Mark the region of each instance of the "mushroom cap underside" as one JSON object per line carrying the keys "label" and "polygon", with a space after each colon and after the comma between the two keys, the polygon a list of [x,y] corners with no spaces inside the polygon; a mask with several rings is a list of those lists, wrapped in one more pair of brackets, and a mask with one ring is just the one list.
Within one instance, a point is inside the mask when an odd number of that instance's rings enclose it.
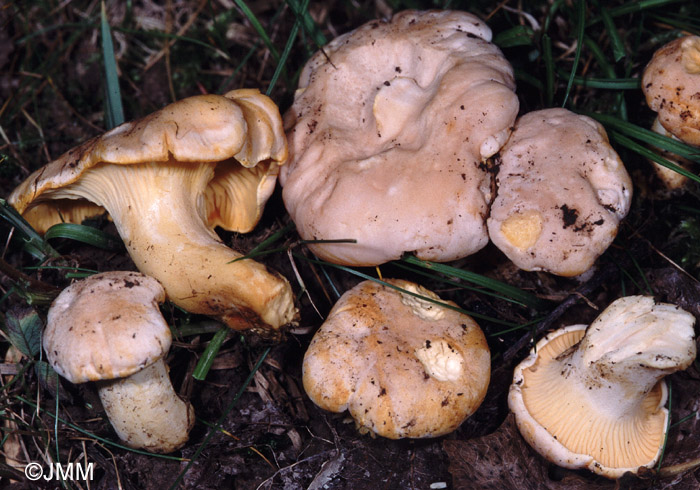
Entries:
{"label": "mushroom cap underside", "polygon": [[566,468],[585,468],[609,478],[617,478],[628,472],[636,473],[640,467],[651,467],[657,462],[662,449],[667,428],[668,412],[664,406],[667,396],[666,386],[662,378],[691,364],[696,354],[694,335],[695,317],[674,305],[655,302],[653,298],[642,296],[627,296],[614,301],[589,326],[575,325],[557,330],[540,340],[527,358],[516,367],[508,401],[522,435],[546,459]]}

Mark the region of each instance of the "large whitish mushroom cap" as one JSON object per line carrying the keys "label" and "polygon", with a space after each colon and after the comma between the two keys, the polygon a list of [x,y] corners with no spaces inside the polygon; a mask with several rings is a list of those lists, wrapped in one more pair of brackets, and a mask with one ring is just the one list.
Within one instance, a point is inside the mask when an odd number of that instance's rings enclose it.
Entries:
{"label": "large whitish mushroom cap", "polygon": [[626,215],[631,204],[632,182],[623,164],[609,143],[603,127],[591,118],[575,114],[565,109],[546,109],[525,114],[517,121],[511,137],[501,151],[497,177],[497,194],[487,223],[491,241],[520,268],[526,270],[543,270],[564,276],[578,275],[588,270],[615,238],[620,220]]}
{"label": "large whitish mushroom cap", "polygon": [[657,50],[644,71],[641,84],[649,107],[657,113],[659,121],[664,128],[679,139],[691,145],[700,146],[700,36],[687,36],[670,42]]}
{"label": "large whitish mushroom cap", "polygon": [[170,330],[157,305],[165,300],[164,288],[154,279],[136,272],[104,272],[73,283],[59,294],[48,313],[47,326],[43,339],[43,345],[49,362],[58,373],[73,383],[114,379],[128,376],[161,359],[169,350],[171,343]]}
{"label": "large whitish mushroom cap", "polygon": [[387,22],[373,21],[332,41],[309,60],[301,75],[294,103],[285,116],[290,148],[290,161],[280,172],[285,204],[303,239],[356,239],[357,243],[314,244],[310,247],[319,256],[330,261],[351,265],[376,265],[399,257],[408,250],[424,259],[446,261],[469,255],[483,247],[488,241],[484,223],[491,197],[491,179],[483,164],[506,140],[519,108],[511,66],[491,40],[491,30],[479,19],[471,14],[454,11],[403,11]]}
{"label": "large whitish mushroom cap", "polygon": [[[435,437],[453,431],[478,408],[485,396],[490,376],[490,353],[481,329],[469,316],[373,281],[365,281],[348,291],[340,298],[311,342],[303,362],[303,379],[305,390],[314,403],[327,410],[337,412],[348,410],[360,428],[391,439],[404,438]],[[437,295],[415,284],[402,280],[386,280],[391,286],[439,301]]]}
{"label": "large whitish mushroom cap", "polygon": [[668,418],[666,384],[661,380],[665,375],[687,368],[695,358],[694,316],[673,305],[657,303],[651,297],[631,296],[614,301],[590,326],[576,325],[558,330],[542,339],[529,355],[515,370],[509,396],[509,404],[521,433],[531,446],[550,461],[567,468],[584,468],[609,478],[617,478],[628,472],[637,472],[640,467],[651,467],[658,461],[664,442]]}

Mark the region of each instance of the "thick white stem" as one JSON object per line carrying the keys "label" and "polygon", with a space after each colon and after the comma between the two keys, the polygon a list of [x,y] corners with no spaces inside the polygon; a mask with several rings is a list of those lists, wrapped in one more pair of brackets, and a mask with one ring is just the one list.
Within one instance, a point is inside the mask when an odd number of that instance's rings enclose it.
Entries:
{"label": "thick white stem", "polygon": [[112,425],[121,440],[131,447],[144,449],[158,453],[168,453],[174,451],[184,445],[188,439],[189,432],[194,423],[194,411],[191,405],[180,398],[173,389],[164,361],[162,359],[127,378],[97,382],[100,399]]}

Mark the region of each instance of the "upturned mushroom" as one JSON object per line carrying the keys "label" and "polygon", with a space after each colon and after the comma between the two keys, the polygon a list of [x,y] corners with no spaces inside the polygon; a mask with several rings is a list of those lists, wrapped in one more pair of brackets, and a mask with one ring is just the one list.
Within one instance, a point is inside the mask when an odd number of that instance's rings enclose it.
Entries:
{"label": "upturned mushroom", "polygon": [[193,407],[177,395],[172,386],[164,359],[171,345],[170,330],[157,305],[165,300],[164,289],[155,279],[136,272],[123,271],[97,274],[72,284],[60,293],[49,310],[43,344],[49,362],[58,373],[72,383],[97,382],[100,399],[111,423],[119,438],[129,446],[159,453],[172,452],[185,444],[195,420]]}
{"label": "upturned mushroom", "polygon": [[584,468],[609,478],[617,478],[628,472],[637,473],[641,467],[653,467],[661,453],[668,424],[668,410],[664,407],[668,391],[662,377],[688,367],[696,356],[693,315],[671,304],[657,303],[651,297],[631,296],[616,300],[589,326],[575,325],[560,329],[539,341],[531,353],[515,370],[508,400],[520,431],[527,442],[546,459],[560,466],[573,469]]}
{"label": "upturned mushroom", "polygon": [[[387,21],[372,21],[333,40],[305,64],[292,107],[284,114],[290,149],[290,162],[280,171],[284,202],[302,238],[327,241],[309,245],[316,255],[331,262],[360,266],[377,265],[400,257],[405,252],[415,252],[418,257],[429,260],[447,261],[470,255],[488,243],[484,221],[491,198],[491,177],[484,162],[505,143],[519,108],[511,66],[491,41],[491,31],[480,18],[458,11],[408,11],[399,12]],[[327,242],[352,238],[356,243]]]}
{"label": "upturned mushroom", "polygon": [[613,241],[617,233],[619,223],[631,206],[632,182],[622,162],[609,143],[605,131],[601,125],[589,117],[575,114],[565,109],[546,109],[528,113],[519,118],[510,138],[499,154],[496,182],[497,191],[487,223],[490,239],[518,267],[525,270],[542,270],[564,276],[575,276],[587,271]]}
{"label": "upturned mushroom", "polygon": [[[651,128],[656,132],[700,148],[700,36],[686,36],[670,42],[658,49],[645,69],[642,78],[642,88],[649,107],[658,114]],[[669,190],[682,189],[688,179],[672,170],[652,162],[658,176]],[[664,152],[663,157],[686,168],[690,167],[690,162],[675,155]]]}
{"label": "upturned mushroom", "polygon": [[485,396],[490,376],[490,353],[481,329],[472,318],[446,306],[455,306],[453,302],[441,301],[435,293],[408,281],[394,279],[382,284],[367,280],[347,291],[335,305],[311,342],[303,360],[303,382],[306,392],[313,402],[322,408],[334,412],[349,411],[361,431],[374,433],[390,439],[436,437],[453,431],[478,408]]}
{"label": "upturned mushroom", "polygon": [[256,90],[244,89],[220,95],[195,96],[181,100],[141,119],[123,124],[74,148],[28,177],[9,197],[9,201],[39,232],[62,220],[76,221],[107,210],[136,265],[142,272],[155,278],[163,285],[170,301],[190,312],[215,317],[235,329],[254,329],[275,333],[282,326],[294,321],[296,314],[291,287],[284,277],[249,259],[241,260],[241,254],[226,246],[213,230],[216,225],[232,231],[249,232],[259,219],[266,201],[274,189],[278,168],[286,160],[287,148],[280,116],[275,104]]}

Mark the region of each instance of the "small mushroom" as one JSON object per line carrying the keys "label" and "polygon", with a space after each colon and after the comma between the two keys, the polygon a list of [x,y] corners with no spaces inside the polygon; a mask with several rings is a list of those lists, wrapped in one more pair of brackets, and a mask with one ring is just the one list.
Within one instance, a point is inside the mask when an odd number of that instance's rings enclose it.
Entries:
{"label": "small mushroom", "polygon": [[43,341],[48,360],[57,373],[73,383],[96,381],[100,398],[110,421],[120,439],[130,446],[158,453],[169,453],[184,445],[195,420],[193,407],[177,395],[173,389],[164,359],[171,345],[171,332],[157,306],[166,299],[163,288],[155,279],[136,272],[121,271],[100,273],[74,283],[62,291],[54,301],[49,311]]}
{"label": "small mushroom", "polygon": [[390,439],[436,437],[453,431],[478,408],[485,396],[490,376],[490,354],[484,335],[475,321],[468,316],[450,308],[454,303],[440,300],[433,292],[405,280],[389,279],[386,285],[369,280],[361,283],[345,293],[334,306],[324,323],[315,335],[305,355],[303,365],[303,384],[311,400],[321,408],[334,412],[349,411],[361,431],[374,433]]}
{"label": "small mushroom", "polygon": [[508,400],[520,431],[529,444],[548,460],[566,468],[584,468],[609,478],[617,478],[628,472],[636,473],[641,467],[653,467],[661,453],[667,428],[668,410],[664,408],[668,392],[662,377],[688,367],[696,356],[693,315],[673,305],[655,302],[651,297],[631,296],[615,300],[590,326],[574,325],[558,330],[539,341],[531,353],[515,370]]}
{"label": "small mushroom", "polygon": [[255,90],[243,89],[220,95],[195,96],[181,100],[139,120],[126,123],[71,150],[31,175],[11,194],[9,201],[40,232],[60,220],[78,221],[107,209],[135,264],[142,272],[155,278],[163,285],[170,301],[190,312],[215,317],[235,329],[255,328],[274,333],[280,327],[293,321],[296,315],[291,288],[286,279],[251,259],[240,260],[241,254],[227,247],[213,231],[216,224],[228,230],[247,232],[255,226],[275,185],[278,167],[287,157],[286,142],[278,109],[272,101]]}
{"label": "small mushroom", "polygon": [[[331,262],[358,266],[377,265],[400,257],[407,250],[426,260],[448,261],[472,254],[489,242],[484,223],[491,197],[491,177],[484,162],[505,143],[519,108],[511,66],[491,41],[491,32],[484,22],[471,14],[456,11],[398,12],[388,21],[373,21],[339,37],[315,54],[304,67],[292,107],[284,114],[290,149],[290,162],[280,171],[284,202],[303,239],[327,241],[309,245],[316,255]],[[357,243],[328,243],[340,239],[354,239]]]}
{"label": "small mushroom", "polygon": [[[642,78],[642,88],[649,107],[658,114],[651,128],[656,132],[700,148],[700,36],[686,36],[670,42],[658,49],[645,69]],[[689,179],[652,161],[657,175],[668,190],[682,189]],[[690,168],[690,161],[664,151],[663,156],[672,162],[686,168]]]}
{"label": "small mushroom", "polygon": [[565,109],[546,109],[528,113],[519,118],[510,138],[500,153],[496,182],[497,192],[487,224],[490,237],[494,244],[520,268],[526,270],[542,270],[564,276],[574,276],[587,271],[615,238],[620,220],[626,215],[631,204],[632,184],[624,165],[610,145],[603,127],[591,118],[573,113]]}

